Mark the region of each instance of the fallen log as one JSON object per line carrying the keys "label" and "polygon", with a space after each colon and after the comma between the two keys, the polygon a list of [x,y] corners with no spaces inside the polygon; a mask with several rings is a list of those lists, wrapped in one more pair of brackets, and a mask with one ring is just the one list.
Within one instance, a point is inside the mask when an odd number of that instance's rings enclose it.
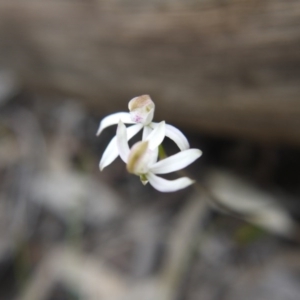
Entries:
{"label": "fallen log", "polygon": [[127,109],[127,103],[132,97],[143,94],[150,94],[157,105],[156,120],[164,119],[175,124],[204,133],[252,138],[269,142],[300,144],[300,2],[296,0],[223,1],[219,0],[201,1],[185,0],[171,1],[125,1],[112,0],[76,1],[36,1],[0,0],[0,66],[15,69],[25,87],[42,92],[57,92],[81,98],[100,115]]}

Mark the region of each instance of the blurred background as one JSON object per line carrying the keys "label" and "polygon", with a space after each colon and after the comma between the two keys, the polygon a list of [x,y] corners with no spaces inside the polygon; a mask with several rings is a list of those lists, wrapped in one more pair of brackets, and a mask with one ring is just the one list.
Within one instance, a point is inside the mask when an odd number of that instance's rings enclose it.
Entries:
{"label": "blurred background", "polygon": [[[270,300],[300,300],[300,173],[300,2],[296,0],[159,0],[78,0],[68,1],[0,0],[0,300],[153,300]],[[204,155],[185,171],[198,182],[193,187],[174,193],[164,194],[140,183],[137,177],[128,174],[120,158],[102,172],[97,167],[102,154],[115,132],[116,126],[106,129],[99,138],[95,136],[100,120],[108,114],[127,110],[128,100],[149,93],[156,105],[154,121],[164,120],[176,126],[186,134],[192,148],[200,148]],[[165,139],[164,144],[168,155],[178,151],[172,141]]]}

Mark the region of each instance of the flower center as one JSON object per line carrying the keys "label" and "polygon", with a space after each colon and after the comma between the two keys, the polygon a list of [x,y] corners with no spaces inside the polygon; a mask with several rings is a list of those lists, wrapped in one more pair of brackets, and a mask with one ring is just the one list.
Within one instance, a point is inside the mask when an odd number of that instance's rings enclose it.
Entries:
{"label": "flower center", "polygon": [[136,97],[131,100],[128,105],[132,121],[137,123],[141,123],[145,125],[147,125],[151,123],[153,118],[155,107],[154,103],[149,96],[150,95],[141,95],[143,96]]}
{"label": "flower center", "polygon": [[147,153],[148,151],[148,141],[142,141],[137,143],[131,148],[130,153],[128,158],[127,167],[128,172],[131,173],[138,175],[146,174],[148,171],[148,165],[149,161]]}

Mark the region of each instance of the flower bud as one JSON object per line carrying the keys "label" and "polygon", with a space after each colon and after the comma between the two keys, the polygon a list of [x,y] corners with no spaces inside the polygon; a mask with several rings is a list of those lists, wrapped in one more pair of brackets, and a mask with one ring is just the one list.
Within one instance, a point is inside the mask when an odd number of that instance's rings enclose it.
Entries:
{"label": "flower bud", "polygon": [[128,105],[132,121],[136,123],[143,123],[141,124],[147,125],[152,122],[152,120],[154,115],[155,105],[154,103],[151,99],[149,95],[141,95],[143,96],[136,97],[131,100],[130,101]]}

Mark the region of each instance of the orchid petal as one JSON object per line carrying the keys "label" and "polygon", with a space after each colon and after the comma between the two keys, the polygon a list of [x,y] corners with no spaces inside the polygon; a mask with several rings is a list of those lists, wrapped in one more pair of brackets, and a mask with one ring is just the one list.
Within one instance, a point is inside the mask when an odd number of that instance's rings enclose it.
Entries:
{"label": "orchid petal", "polygon": [[[113,162],[118,156],[119,155],[117,141],[116,135],[110,142],[103,154],[101,160],[99,164],[99,167],[101,171],[107,166]],[[142,126],[141,124],[137,124],[127,128],[127,140],[129,140],[141,130]]]}
{"label": "orchid petal", "polygon": [[119,153],[118,152],[116,136],[110,141],[110,142],[104,152],[100,161],[99,166],[99,167],[101,171],[107,166],[113,162],[118,156]]}
{"label": "orchid petal", "polygon": [[175,142],[181,151],[184,150],[189,149],[189,143],[187,139],[180,130],[173,126],[168,124],[166,124],[166,136]]}
{"label": "orchid petal", "polygon": [[156,163],[158,159],[159,149],[158,147],[153,150],[149,150],[151,151],[151,154],[149,158],[149,161],[148,165],[151,166]]}
{"label": "orchid petal", "polygon": [[189,149],[180,152],[176,154],[162,160],[156,163],[150,167],[151,172],[155,173],[156,174],[164,174],[172,172],[177,171],[184,168],[189,165],[202,155],[202,152],[198,149]]}
{"label": "orchid petal", "polygon": [[[120,119],[117,129],[117,135],[116,133],[117,140],[117,146],[119,154],[122,160],[126,163],[127,163],[128,158],[130,151],[129,145],[128,144],[127,131],[126,127],[122,121]],[[136,126],[139,126],[139,130],[142,126],[141,124],[136,124]]]}
{"label": "orchid petal", "polygon": [[149,141],[149,149],[152,150],[153,150],[159,146],[162,142],[165,136],[165,121],[161,121],[156,127],[148,136],[145,140]]}
{"label": "orchid petal", "polygon": [[143,134],[142,139],[143,141],[146,140],[149,135],[152,131],[153,129],[148,126],[144,126],[143,130]]}
{"label": "orchid petal", "polygon": [[190,185],[194,183],[194,181],[187,177],[183,177],[175,180],[167,180],[163,178],[157,176],[150,172],[147,175],[150,184],[156,189],[161,192],[174,192],[181,189],[185,188]]}
{"label": "orchid petal", "polygon": [[106,117],[101,121],[96,135],[99,136],[104,129],[112,125],[117,125],[120,119],[123,123],[131,124],[133,124],[136,122],[133,122],[129,113],[125,112],[120,112],[118,113],[112,114]]}

